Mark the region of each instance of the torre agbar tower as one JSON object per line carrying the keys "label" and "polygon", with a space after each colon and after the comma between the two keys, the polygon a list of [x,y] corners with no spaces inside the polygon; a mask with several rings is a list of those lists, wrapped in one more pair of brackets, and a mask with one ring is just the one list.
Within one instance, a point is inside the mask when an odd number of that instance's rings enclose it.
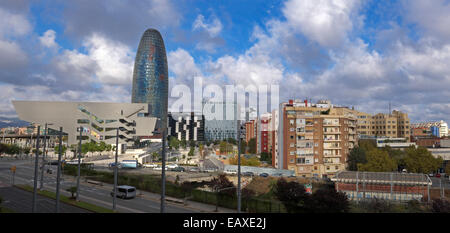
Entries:
{"label": "torre agbar tower", "polygon": [[[159,31],[152,29],[147,29],[144,33],[140,41],[136,56],[133,74],[132,95],[132,103],[148,103],[149,107],[149,113],[151,117],[156,117],[161,119],[162,126],[167,126],[168,100],[168,67],[166,53],[163,39]],[[161,131],[161,126],[158,126],[158,131]]]}

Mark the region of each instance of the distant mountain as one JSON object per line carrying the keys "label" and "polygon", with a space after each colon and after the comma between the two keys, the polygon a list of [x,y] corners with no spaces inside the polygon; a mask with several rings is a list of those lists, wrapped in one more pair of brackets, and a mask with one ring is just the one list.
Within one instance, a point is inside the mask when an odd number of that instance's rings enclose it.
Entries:
{"label": "distant mountain", "polygon": [[0,128],[11,127],[21,127],[28,126],[31,124],[27,122],[19,119],[20,118],[14,118],[0,117]]}

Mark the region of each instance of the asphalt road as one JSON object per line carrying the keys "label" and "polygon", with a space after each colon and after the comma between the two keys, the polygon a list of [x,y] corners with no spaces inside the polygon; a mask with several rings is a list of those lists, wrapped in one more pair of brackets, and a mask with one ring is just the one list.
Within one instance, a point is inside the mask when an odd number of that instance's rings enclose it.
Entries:
{"label": "asphalt road", "polygon": [[[18,213],[32,213],[32,199],[33,193],[14,187],[8,186],[10,187],[0,187],[0,195],[3,199],[2,207],[3,206],[10,209]],[[37,200],[36,213],[55,213],[55,209],[56,201],[53,199],[38,195]],[[60,213],[91,213],[90,211],[60,202]],[[5,184],[0,184],[0,186],[5,186]]]}
{"label": "asphalt road", "polygon": [[[25,184],[33,186],[34,182],[33,178],[34,174],[34,161],[28,160],[14,160],[10,161],[0,161],[0,181],[4,184],[11,184],[11,173],[10,169],[13,164],[17,167],[15,177],[15,184]],[[117,198],[116,201],[116,205],[117,211],[127,213],[160,213],[160,201],[156,194],[152,196],[148,195],[148,196],[137,197],[133,199],[124,200]],[[83,179],[80,179],[80,200],[84,201],[107,208],[112,208],[112,198],[110,194],[112,190],[112,185],[106,184],[103,187],[85,183]],[[200,209],[188,206],[166,202],[166,213],[184,213],[205,212]],[[60,191],[62,195],[70,196],[70,193],[64,190],[76,185],[76,180],[70,176],[63,176],[60,186]],[[44,189],[55,192],[56,188],[56,172],[52,174],[44,174]],[[55,166],[52,166],[53,171],[57,171]],[[31,205],[31,198],[30,200],[30,207]]]}

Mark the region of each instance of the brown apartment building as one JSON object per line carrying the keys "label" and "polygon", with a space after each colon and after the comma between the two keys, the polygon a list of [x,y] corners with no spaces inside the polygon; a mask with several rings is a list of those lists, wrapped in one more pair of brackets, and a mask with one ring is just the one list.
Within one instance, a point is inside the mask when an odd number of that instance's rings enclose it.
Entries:
{"label": "brown apartment building", "polygon": [[278,131],[280,136],[279,145],[279,159],[278,163],[280,168],[294,170],[297,176],[306,177],[333,177],[339,171],[345,170],[349,151],[357,145],[357,136],[356,127],[357,117],[349,108],[334,108],[329,102],[325,103],[312,105],[311,103],[296,101],[289,101],[289,103],[282,103],[280,107],[280,123]]}
{"label": "brown apartment building", "polygon": [[373,115],[364,112],[354,111],[358,118],[357,125],[357,131],[359,135],[372,136],[380,137],[401,138],[406,138],[409,143],[410,139],[410,120],[407,113],[403,113],[399,111],[394,110],[391,114],[377,113],[379,114]]}

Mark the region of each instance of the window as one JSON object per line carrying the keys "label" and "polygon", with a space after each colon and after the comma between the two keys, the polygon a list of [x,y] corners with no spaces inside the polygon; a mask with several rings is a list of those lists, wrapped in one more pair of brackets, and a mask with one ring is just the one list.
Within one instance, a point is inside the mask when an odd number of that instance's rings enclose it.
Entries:
{"label": "window", "polygon": [[87,119],[78,119],[77,122],[79,124],[89,124],[89,120]]}

